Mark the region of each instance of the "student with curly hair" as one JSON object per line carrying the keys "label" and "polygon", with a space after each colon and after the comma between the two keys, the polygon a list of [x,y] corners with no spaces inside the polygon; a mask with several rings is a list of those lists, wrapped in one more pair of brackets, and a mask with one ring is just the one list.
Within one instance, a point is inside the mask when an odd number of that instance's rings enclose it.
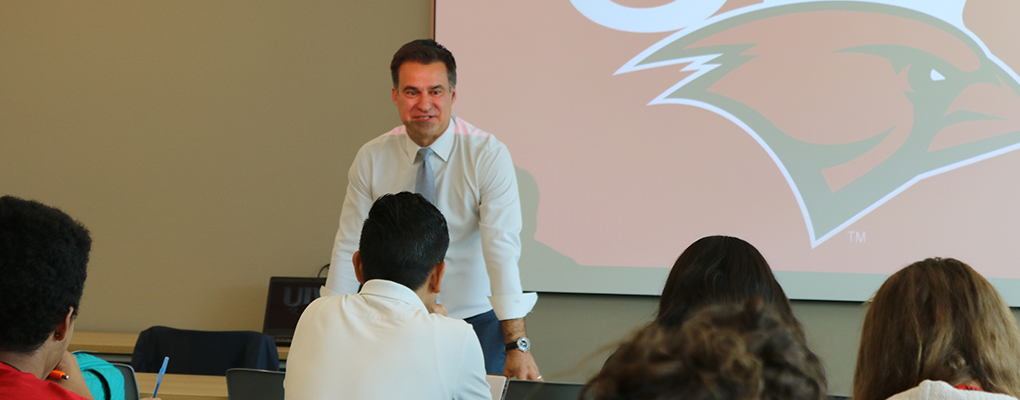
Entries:
{"label": "student with curly hair", "polygon": [[[93,398],[79,368],[75,357],[66,351],[72,335],[86,276],[86,267],[91,246],[91,239],[85,227],[57,209],[36,202],[5,196],[0,198],[0,398],[44,400],[54,399],[77,400]],[[55,369],[66,373],[69,378],[52,380],[47,377]]]}
{"label": "student with curly hair", "polygon": [[853,385],[854,400],[904,400],[926,398],[953,399],[1006,399],[1020,395],[1020,331],[1010,309],[989,282],[965,263],[949,258],[930,258],[910,265],[888,278],[875,294],[865,317]]}
{"label": "student with curly hair", "polygon": [[819,400],[825,399],[827,386],[820,360],[809,350],[796,330],[778,313],[756,297],[743,304],[733,303],[710,306],[694,313],[679,329],[665,329],[655,324],[649,325],[623,344],[597,375],[584,387],[581,398],[596,400],[665,400],[672,399],[695,400]]}

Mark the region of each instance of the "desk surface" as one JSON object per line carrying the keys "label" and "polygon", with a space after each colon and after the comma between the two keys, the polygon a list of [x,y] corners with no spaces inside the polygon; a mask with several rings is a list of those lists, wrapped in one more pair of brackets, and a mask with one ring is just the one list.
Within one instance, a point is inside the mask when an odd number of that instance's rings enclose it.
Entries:
{"label": "desk surface", "polygon": [[[163,400],[228,400],[227,384],[224,376],[165,374],[158,395]],[[136,377],[142,397],[150,397],[155,386],[158,373],[136,373]]]}
{"label": "desk surface", "polygon": [[[102,353],[131,355],[139,334],[135,333],[115,333],[75,331],[72,336],[68,351],[77,351],[81,350]],[[289,347],[278,346],[277,348],[280,360],[286,360],[289,352]]]}
{"label": "desk surface", "polygon": [[[165,374],[160,388],[159,397],[163,400],[229,400],[225,376],[218,376]],[[142,398],[151,396],[156,383],[157,373],[136,373],[136,378]],[[508,381],[505,377],[496,375],[487,375],[486,380],[490,384],[492,398],[496,400],[501,399],[506,392],[506,386]]]}

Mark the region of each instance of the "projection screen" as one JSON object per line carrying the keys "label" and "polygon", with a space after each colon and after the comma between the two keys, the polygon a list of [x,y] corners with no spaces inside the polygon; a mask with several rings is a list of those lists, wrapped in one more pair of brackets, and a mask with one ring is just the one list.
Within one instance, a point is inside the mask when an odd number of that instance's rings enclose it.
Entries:
{"label": "projection screen", "polygon": [[733,235],[751,242],[766,256],[791,299],[867,300],[887,276],[913,261],[936,256],[957,258],[973,266],[997,286],[1010,305],[1020,306],[1020,270],[1013,247],[1018,245],[1020,148],[1020,32],[1020,3],[1011,0],[815,1],[629,0],[517,1],[435,0],[435,38],[456,54],[459,70],[453,114],[494,135],[509,147],[517,167],[524,219],[521,271],[525,291],[658,295],[673,261],[688,244],[705,235]]}

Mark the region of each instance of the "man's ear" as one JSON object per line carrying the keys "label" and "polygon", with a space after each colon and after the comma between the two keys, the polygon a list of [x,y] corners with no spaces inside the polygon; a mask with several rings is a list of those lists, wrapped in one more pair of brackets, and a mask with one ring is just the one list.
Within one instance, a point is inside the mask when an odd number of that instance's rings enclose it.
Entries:
{"label": "man's ear", "polygon": [[365,282],[362,266],[362,263],[360,255],[360,251],[357,251],[353,254],[352,261],[356,278],[359,282],[359,283],[364,284]]}
{"label": "man's ear", "polygon": [[443,276],[445,272],[445,261],[441,261],[436,265],[431,273],[428,278],[427,284],[429,289],[429,292],[434,293],[439,293],[441,289],[441,284]]}
{"label": "man's ear", "polygon": [[456,99],[456,88],[455,86],[451,86],[451,104],[455,103]]}
{"label": "man's ear", "polygon": [[397,95],[398,97],[397,88],[395,87],[393,88],[392,89],[392,96],[393,102],[396,106],[397,104]]}
{"label": "man's ear", "polygon": [[62,341],[68,338],[70,332],[73,315],[74,311],[74,307],[70,307],[68,312],[63,320],[57,325],[55,330],[53,336],[56,341]]}

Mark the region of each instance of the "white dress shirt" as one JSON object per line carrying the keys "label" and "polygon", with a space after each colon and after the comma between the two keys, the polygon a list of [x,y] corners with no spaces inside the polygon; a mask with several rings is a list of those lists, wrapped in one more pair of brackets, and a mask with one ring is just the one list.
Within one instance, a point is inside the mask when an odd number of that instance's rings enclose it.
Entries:
{"label": "white dress shirt", "polygon": [[937,381],[925,380],[918,386],[890,397],[888,400],[1016,400],[1016,398],[1005,394],[993,393],[981,391],[974,391],[957,389],[943,381]]}
{"label": "white dress shirt", "polygon": [[[451,239],[446,258],[446,270],[441,291],[437,301],[448,309],[450,317],[465,319],[493,309],[500,320],[522,318],[532,309],[537,299],[536,293],[522,293],[519,273],[521,214],[515,169],[507,148],[493,136],[478,129],[454,116],[448,128],[430,147],[436,154],[428,158],[435,173],[437,207],[446,218]],[[358,246],[363,222],[375,200],[386,194],[414,190],[416,175],[421,163],[414,162],[419,147],[407,136],[405,126],[400,126],[364,145],[359,151],[349,172],[349,183],[341,214],[324,295],[354,293],[358,287],[351,259]]]}
{"label": "white dress shirt", "polygon": [[481,348],[473,329],[464,321],[429,313],[420,298],[410,289],[393,281],[369,280],[360,293],[340,296],[324,296],[312,302],[300,317],[289,352],[284,385],[286,399],[314,400],[323,399],[491,399]]}

